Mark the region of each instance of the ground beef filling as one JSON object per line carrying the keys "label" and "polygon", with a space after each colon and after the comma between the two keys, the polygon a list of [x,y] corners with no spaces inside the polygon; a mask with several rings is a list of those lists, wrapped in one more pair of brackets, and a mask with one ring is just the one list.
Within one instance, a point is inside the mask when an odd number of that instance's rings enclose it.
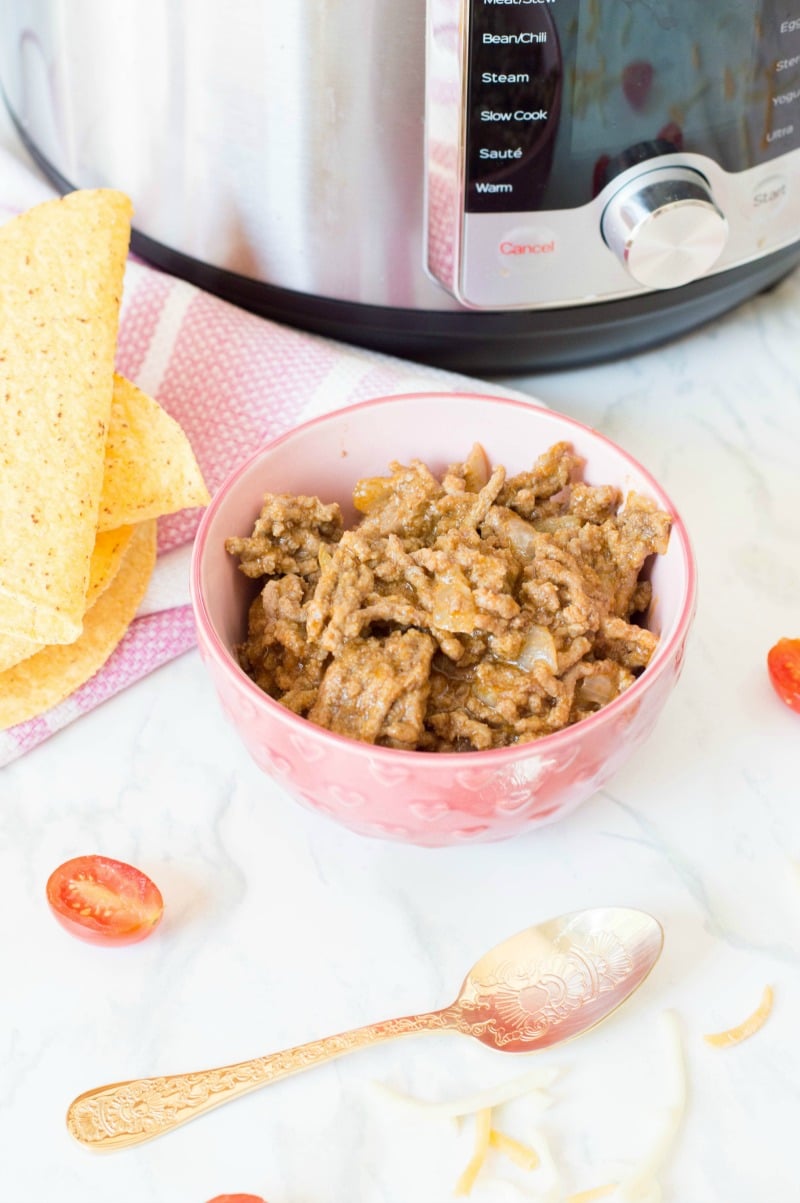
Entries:
{"label": "ground beef filling", "polygon": [[235,649],[242,668],[271,697],[312,722],[353,739],[402,749],[445,752],[488,749],[538,739],[592,714],[626,690],[651,660],[658,638],[635,620],[646,614],[652,597],[643,569],[650,556],[666,553],[672,520],[650,500],[631,492],[624,500],[615,488],[580,481],[581,462],[567,443],[557,443],[539,457],[529,471],[508,478],[502,466],[491,469],[480,446],[438,478],[421,461],[390,465],[391,476],[360,480],[353,497],[362,518],[354,528],[344,531],[340,507],[307,496],[267,495],[251,536],[225,541],[244,573],[263,584],[249,611],[247,639]]}

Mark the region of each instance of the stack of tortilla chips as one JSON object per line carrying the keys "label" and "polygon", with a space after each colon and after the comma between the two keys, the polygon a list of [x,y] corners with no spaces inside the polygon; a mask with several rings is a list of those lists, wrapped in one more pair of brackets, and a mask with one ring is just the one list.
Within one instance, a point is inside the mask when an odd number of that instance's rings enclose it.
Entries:
{"label": "stack of tortilla chips", "polygon": [[35,207],[0,228],[0,730],[25,721],[59,703],[97,672],[123,637],[147,589],[156,559],[156,517],[208,502],[208,494],[191,447],[179,426],[151,399],[113,371],[124,269],[130,234],[131,201],[118,191],[79,191]]}

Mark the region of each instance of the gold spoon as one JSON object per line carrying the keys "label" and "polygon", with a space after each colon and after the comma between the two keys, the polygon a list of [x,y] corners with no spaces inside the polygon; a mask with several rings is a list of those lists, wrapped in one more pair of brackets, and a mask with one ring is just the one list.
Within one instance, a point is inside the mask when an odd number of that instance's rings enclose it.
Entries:
{"label": "gold spoon", "polygon": [[655,964],[664,945],[661,924],[643,911],[621,908],[599,908],[566,914],[520,932],[485,954],[468,973],[455,1003],[441,1010],[388,1020],[230,1066],[191,1073],[133,1080],[92,1089],[74,1100],[67,1111],[67,1128],[78,1141],[96,1150],[110,1150],[144,1142],[256,1088],[374,1043],[421,1032],[453,1031],[472,1036],[491,1047],[505,1052],[532,1052],[575,1037],[600,1023],[639,987]]}

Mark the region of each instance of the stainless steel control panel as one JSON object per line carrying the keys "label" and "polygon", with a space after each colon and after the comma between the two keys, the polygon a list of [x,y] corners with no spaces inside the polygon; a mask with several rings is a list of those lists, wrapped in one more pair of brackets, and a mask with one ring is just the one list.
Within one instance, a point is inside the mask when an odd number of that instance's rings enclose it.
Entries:
{"label": "stainless steel control panel", "polygon": [[796,0],[709,0],[701,6],[666,0],[655,10],[642,0],[615,7],[596,0],[429,0],[427,37],[426,202],[428,271],[465,306],[496,309],[581,304],[677,286],[749,261],[800,240],[800,3]]}

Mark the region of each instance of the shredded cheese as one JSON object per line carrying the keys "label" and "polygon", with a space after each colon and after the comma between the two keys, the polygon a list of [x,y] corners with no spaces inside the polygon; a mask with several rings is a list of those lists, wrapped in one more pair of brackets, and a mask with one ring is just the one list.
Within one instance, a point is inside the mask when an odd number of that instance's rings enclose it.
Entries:
{"label": "shredded cheese", "polygon": [[532,1148],[496,1129],[491,1127],[489,1139],[490,1146],[508,1157],[523,1169],[529,1171],[534,1169],[540,1164],[539,1154]]}
{"label": "shredded cheese", "polygon": [[470,1193],[477,1177],[485,1161],[490,1144],[491,1122],[491,1108],[483,1108],[476,1113],[475,1145],[473,1155],[459,1178],[454,1191],[456,1196],[464,1196]]}
{"label": "shredded cheese", "polygon": [[705,1035],[706,1042],[716,1047],[729,1047],[740,1043],[755,1034],[764,1024],[772,1011],[773,1003],[773,989],[768,985],[764,990],[761,1001],[756,1009],[741,1023],[729,1029],[719,1032]]}
{"label": "shredded cheese", "polygon": [[681,1037],[676,1015],[672,1012],[665,1012],[663,1016],[669,1062],[673,1077],[672,1102],[668,1109],[661,1129],[648,1156],[644,1158],[638,1167],[619,1184],[619,1194],[624,1203],[655,1203],[662,1198],[657,1178],[674,1146],[685,1112],[687,1100],[686,1071]]}
{"label": "shredded cheese", "polygon": [[540,1156],[540,1172],[544,1181],[550,1183],[546,1191],[537,1197],[537,1203],[561,1203],[563,1197],[561,1175],[545,1133],[540,1130],[534,1130],[531,1134],[531,1138]]}
{"label": "shredded cheese", "polygon": [[380,1093],[398,1103],[424,1112],[429,1115],[447,1118],[457,1118],[501,1105],[519,1097],[527,1096],[539,1103],[543,1110],[550,1105],[551,1099],[545,1092],[561,1071],[555,1067],[539,1067],[526,1074],[468,1096],[453,1100],[440,1102],[423,1100],[396,1091],[382,1083],[373,1083]]}
{"label": "shredded cheese", "polygon": [[618,1187],[618,1183],[612,1182],[569,1195],[564,1203],[594,1203],[595,1200],[605,1197],[615,1192]]}
{"label": "shredded cheese", "polygon": [[374,1088],[394,1102],[431,1117],[454,1119],[474,1114],[476,1122],[476,1140],[474,1152],[456,1185],[455,1194],[462,1196],[470,1193],[485,1161],[489,1148],[493,1148],[529,1172],[540,1165],[540,1157],[536,1149],[513,1138],[492,1126],[492,1109],[522,1096],[537,1103],[542,1110],[550,1105],[551,1099],[543,1088],[551,1085],[560,1071],[555,1067],[538,1067],[529,1073],[462,1098],[443,1102],[422,1100],[396,1091],[379,1082],[373,1083]]}

